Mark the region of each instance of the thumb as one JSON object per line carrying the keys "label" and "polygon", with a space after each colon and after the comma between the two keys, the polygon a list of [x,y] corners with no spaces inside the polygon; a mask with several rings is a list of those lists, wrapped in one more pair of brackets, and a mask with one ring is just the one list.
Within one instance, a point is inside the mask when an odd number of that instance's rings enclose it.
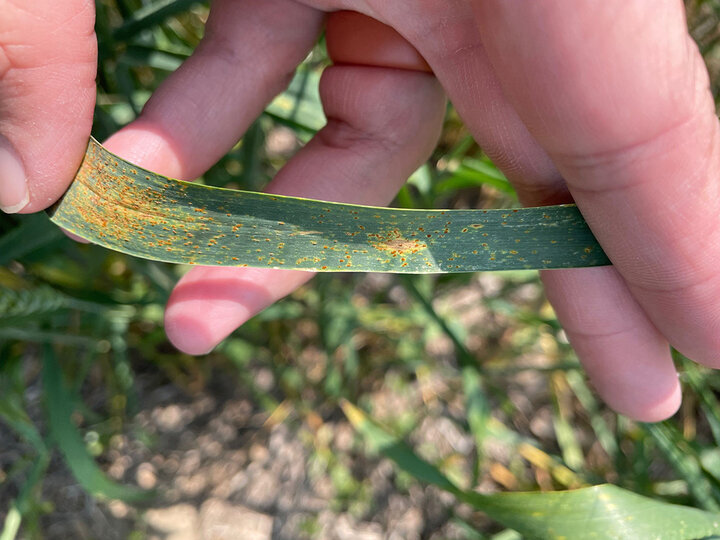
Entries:
{"label": "thumb", "polygon": [[81,161],[91,130],[94,105],[97,50],[94,28],[94,4],[92,0],[34,0],[27,2],[0,0],[0,208],[7,213],[31,212],[43,209],[55,201],[66,189]]}

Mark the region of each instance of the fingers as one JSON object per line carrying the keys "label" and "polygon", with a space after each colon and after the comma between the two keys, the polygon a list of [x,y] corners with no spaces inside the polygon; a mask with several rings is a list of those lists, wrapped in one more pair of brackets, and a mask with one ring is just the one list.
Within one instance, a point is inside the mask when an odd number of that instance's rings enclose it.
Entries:
{"label": "fingers", "polygon": [[0,209],[8,213],[37,211],[53,203],[66,189],[81,162],[91,130],[94,103],[97,48],[94,32],[94,3],[90,0],[13,2],[9,0],[0,0]]}
{"label": "fingers", "polygon": [[[541,276],[558,316],[597,391],[612,408],[634,418],[649,421],[667,418],[676,411],[680,402],[680,388],[667,343],[649,321],[614,268],[542,272]],[[572,200],[563,179],[551,159],[530,133],[506,98],[487,55],[468,4],[458,3],[444,16],[429,17],[425,24],[410,25],[406,31],[431,66],[481,147],[492,157],[513,183],[522,202],[530,206],[564,203]],[[409,19],[399,9],[393,22],[401,25]]]}
{"label": "fingers", "polygon": [[[328,68],[322,76],[320,92],[329,124],[276,176],[268,190],[277,193],[368,204],[386,204],[405,180],[430,153],[437,139],[444,114],[444,94],[434,78],[427,74],[391,69],[345,66]],[[309,279],[312,273],[273,270],[198,268],[188,273],[180,282],[169,300],[166,312],[166,332],[173,343],[182,350],[194,354],[207,352],[247,319]]]}
{"label": "fingers", "polygon": [[[285,166],[268,188],[274,193],[364,204],[387,204],[406,179],[430,154],[438,137],[444,114],[444,95],[436,80],[426,73],[383,68],[339,66],[325,69],[320,90],[328,122],[326,127]],[[253,315],[287,294],[312,277],[313,273],[241,268],[236,269],[198,268],[192,270],[181,280],[169,300],[165,319],[167,335],[179,349],[192,354],[204,354]]]}
{"label": "fingers", "polygon": [[716,271],[720,258],[720,229],[717,218],[720,209],[718,125],[703,63],[685,28],[682,3],[666,1],[651,4],[638,0],[631,2],[611,1],[574,8],[557,1],[519,5],[503,2],[475,2],[484,42],[504,92],[536,139],[544,147],[568,183],[573,196],[632,293],[657,328],[683,353],[710,366],[720,366],[720,278]]}
{"label": "fingers", "polygon": [[109,149],[134,163],[163,174],[183,179],[192,179],[202,174],[225,154],[239,139],[250,124],[260,115],[266,104],[288,84],[295,68],[314,44],[324,17],[318,12],[289,0],[218,0],[213,3],[204,38],[194,53],[152,96],[138,119],[110,138],[106,144]]}
{"label": "fingers", "polygon": [[619,274],[611,267],[542,272],[547,296],[553,305],[566,333],[589,377],[606,403],[616,411],[641,421],[652,422],[666,419],[677,411],[681,401],[680,385],[669,352],[668,343],[649,320],[633,298]]}
{"label": "fingers", "polygon": [[427,63],[417,50],[406,41],[393,29],[372,18],[353,11],[340,11],[330,15],[326,29],[326,37],[329,55],[335,64],[346,64],[378,66],[419,71],[431,71]]}
{"label": "fingers", "polygon": [[269,305],[289,294],[314,276],[313,272],[248,268],[198,267],[190,270],[178,283],[172,293],[167,305],[165,315],[165,331],[169,339],[178,350],[193,355],[206,354],[242,324]]}
{"label": "fingers", "polygon": [[[191,57],[155,92],[138,119],[111,137],[105,144],[111,151],[145,168],[176,178],[192,179],[202,174],[233,146],[270,100],[287,85],[295,67],[304,57],[315,42],[323,20],[322,14],[288,0],[217,0],[213,4],[203,41]],[[185,350],[195,353],[203,352],[215,334],[204,336],[205,326],[192,328],[186,336],[185,329],[192,325],[193,317],[185,317],[183,310],[173,309],[171,304],[167,333]],[[212,309],[212,298],[224,299],[234,294],[220,279],[199,288],[201,299],[208,308],[208,317],[216,322]],[[234,293],[249,296],[265,294],[262,285]],[[185,278],[188,282],[192,280],[192,274]]]}
{"label": "fingers", "polygon": [[447,92],[448,96],[481,147],[503,171],[513,183],[523,203],[527,205],[550,204],[569,201],[570,196],[564,181],[549,157],[539,146],[505,96],[484,48],[471,5],[467,0],[447,0],[443,2],[425,2],[422,10],[413,7],[411,2],[384,3],[378,16],[394,27],[417,48]]}
{"label": "fingers", "polygon": [[[230,148],[273,95],[281,90],[292,70],[313,43],[322,19],[321,14],[288,1],[232,2],[228,0],[214,4],[205,41],[195,54],[156,92],[139,119],[107,141],[111,150],[147,168],[175,177],[191,178],[201,173]],[[432,150],[444,113],[444,97],[437,83],[428,75],[349,67],[332,69],[323,77],[322,92],[329,124],[271,186],[275,191],[328,199],[373,203],[388,202],[400,184]],[[169,301],[166,317],[166,330],[171,340],[182,350],[196,354],[206,352],[244,320],[309,278],[307,273],[236,271],[197,268],[183,279]]]}

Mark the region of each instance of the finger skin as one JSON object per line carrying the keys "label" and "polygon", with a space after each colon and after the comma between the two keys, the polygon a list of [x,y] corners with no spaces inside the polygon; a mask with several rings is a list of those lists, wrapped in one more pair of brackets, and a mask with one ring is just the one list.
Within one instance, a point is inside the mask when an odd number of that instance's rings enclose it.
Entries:
{"label": "finger skin", "polygon": [[[233,146],[270,100],[287,85],[296,66],[313,46],[321,29],[324,14],[288,0],[217,0],[212,6],[204,38],[192,56],[153,94],[139,118],[111,137],[105,144],[109,150],[140,166],[171,177],[190,180],[202,174]],[[200,298],[187,288],[177,289],[170,301],[166,314],[166,330],[170,338],[182,350],[195,354],[206,352],[217,343],[208,341],[207,322],[212,320],[215,333],[224,324],[222,310],[228,299],[253,298],[252,306],[258,304],[261,298],[269,298],[266,291],[273,288],[246,272],[251,279],[238,289],[221,279],[202,285]],[[181,283],[191,282],[196,272],[190,272]],[[243,304],[239,301],[234,304],[236,311],[242,312]],[[192,313],[198,300],[202,310]],[[207,318],[196,324],[199,315]]]}
{"label": "finger skin", "polygon": [[[35,0],[28,2],[13,0],[0,0],[0,145],[6,144],[19,160],[28,186],[29,203],[14,210],[26,213],[41,210],[53,203],[67,188],[81,162],[91,130],[95,97],[97,46],[94,31],[94,2],[90,0]],[[9,189],[7,178],[0,178],[0,191]]]}
{"label": "finger skin", "polygon": [[331,14],[328,19],[326,27],[326,38],[328,53],[334,64],[348,64],[391,67],[392,68],[431,72],[430,67],[422,56],[392,28],[374,19],[352,11],[340,11]]}
{"label": "finger skin", "polygon": [[681,390],[666,341],[638,306],[621,277],[612,267],[541,272],[547,296],[553,305],[571,344],[581,360],[590,379],[607,404],[616,411],[641,421],[652,422],[663,420],[676,413],[681,401]]}
{"label": "finger skin", "polygon": [[[405,180],[431,152],[438,138],[444,114],[444,94],[434,78],[424,73],[393,69],[347,66],[327,68],[322,77],[320,91],[329,124],[280,171],[269,187],[270,192],[336,201],[378,205],[388,203]],[[195,268],[183,277],[171,295],[165,315],[166,333],[176,347],[191,354],[206,353],[254,314],[286,295],[312,277],[313,273],[243,268],[234,269]]]}
{"label": "finger skin", "polygon": [[[555,306],[558,318],[566,329],[575,329],[570,338],[598,393],[615,410],[639,420],[654,421],[672,416],[680,404],[680,387],[667,342],[649,321],[614,268],[582,270],[555,270],[541,273],[547,294]],[[454,2],[451,9],[439,4],[435,6],[436,13],[426,12],[426,18],[414,22],[399,3],[388,4],[384,20],[399,27],[427,60],[480,145],[508,177],[526,206],[566,203],[572,200],[563,178],[546,152],[529,131],[506,96],[490,62],[474,17],[466,3]]]}
{"label": "finger skin", "polygon": [[[213,4],[207,37],[196,53],[156,92],[138,120],[111,138],[106,145],[115,153],[163,174],[188,179],[200,174],[229,149],[273,95],[286,84],[291,70],[313,43],[324,15],[288,0],[253,2],[233,2],[226,0]],[[270,191],[341,201],[378,204],[388,202],[405,179],[430,154],[438,136],[444,113],[444,93],[431,75],[400,70],[353,67],[337,67],[325,71],[320,88],[329,123],[272,182]],[[187,274],[172,293],[166,312],[166,334],[180,350],[197,355],[208,351],[245,320],[310,278],[310,273],[265,270],[196,268]],[[222,88],[218,94],[208,93],[208,88]],[[248,42],[258,50],[246,50]],[[229,70],[228,58],[235,60]]]}
{"label": "finger skin", "polygon": [[[631,361],[639,356],[647,361],[637,362],[638,369],[612,369],[615,379],[604,376],[608,371],[602,369],[608,358],[628,358],[617,348],[628,343],[608,343],[604,335],[587,333],[571,337],[581,353],[601,394],[618,410],[641,420],[655,420],[672,415],[679,403],[679,386],[666,343],[648,321],[613,270],[601,285],[620,291],[619,297],[625,297],[624,310],[616,314],[603,287],[587,288],[599,283],[590,276],[577,278],[578,274],[566,274],[568,279],[574,278],[580,286],[568,304],[577,305],[594,289],[597,301],[593,306],[612,317],[621,327],[634,328],[631,343],[635,344]],[[229,272],[223,269],[197,269],[187,275],[175,291],[168,310],[168,332],[180,348],[196,353],[205,351],[256,312],[310,278],[306,274],[276,271],[254,271]],[[449,89],[462,88],[454,98],[462,96],[470,111],[483,109],[485,113],[472,116],[476,133],[483,135],[504,166],[519,181],[521,196],[528,202],[536,204],[557,202],[568,193],[558,172],[498,90],[500,85],[484,71],[472,73],[467,67],[478,55],[463,54],[453,65],[447,51],[441,51],[435,69],[446,68],[444,74],[460,74]],[[481,103],[489,103],[494,96],[488,90],[495,91],[500,99],[488,107],[478,107],[477,95],[469,91],[477,88],[473,83],[485,82],[486,97]],[[452,45],[456,50],[477,52],[461,43],[465,36],[461,29]],[[211,325],[204,324],[194,313],[206,313],[212,308]],[[656,384],[644,387],[640,385],[649,380],[654,380]],[[183,337],[195,335],[195,341],[183,341]],[[173,310],[174,300],[185,309]],[[493,137],[501,128],[503,137]],[[326,196],[322,187],[317,197]],[[299,158],[292,165],[302,164],[303,160]],[[263,279],[272,274],[275,280]],[[599,349],[604,355],[592,354]],[[634,388],[634,392],[624,392],[628,388]],[[483,132],[476,128],[486,125]],[[178,331],[173,331],[172,319]]]}
{"label": "finger skin", "polygon": [[572,9],[559,0],[529,4],[521,11],[514,2],[476,2],[484,42],[503,89],[525,124],[558,167],[588,222],[631,291],[655,326],[683,353],[710,366],[720,366],[720,232],[718,225],[720,156],[717,120],[703,62],[685,27],[682,2],[673,1],[653,2],[615,0]]}
{"label": "finger skin", "polygon": [[[435,60],[430,62],[448,88],[458,109],[464,108],[464,116],[472,126],[476,136],[484,137],[483,148],[487,147],[506,172],[522,188],[518,190],[526,203],[543,204],[564,200],[567,191],[561,177],[547,154],[537,143],[505,97],[502,89],[494,74],[478,73],[475,51],[480,40],[467,31],[467,25],[454,26],[443,19],[445,26],[461,29],[448,39],[447,33],[433,36],[432,32],[427,32],[428,24],[415,24],[405,9],[405,21],[398,20],[397,29],[407,37],[415,35],[424,39],[411,40],[424,57]],[[644,398],[626,406],[621,403],[614,405],[622,410],[634,407],[642,411],[635,417],[646,418],[666,414],[674,408],[667,403],[677,402],[678,388],[667,349],[660,335],[649,325],[635,324],[634,320],[639,313],[641,322],[644,316],[636,304],[630,301],[625,312],[617,314],[616,319],[623,321],[628,328],[645,328],[649,330],[634,341],[649,358],[654,358],[660,368],[655,368],[649,363],[643,363],[651,374],[662,374],[658,383],[674,379],[675,384],[667,394],[672,396],[659,406],[657,397],[665,390],[663,384],[653,384],[654,388],[660,388],[660,393],[641,392]],[[577,296],[567,301],[569,305],[580,305],[587,285],[601,281],[606,286],[624,294],[628,299],[627,289],[616,275],[614,279],[597,280],[578,278]],[[617,370],[629,388],[635,387],[648,377],[640,370]],[[576,344],[579,338],[592,343],[599,343],[604,336],[588,336],[581,332],[572,338],[578,349],[583,349]],[[600,294],[598,300],[593,306],[603,312],[612,313],[606,303]],[[599,376],[600,385],[609,388],[622,386],[618,382]],[[443,46],[429,52],[427,45],[424,49],[422,43],[439,43]],[[602,365],[604,359],[588,353],[594,365]],[[380,9],[391,11],[396,4],[401,7],[402,2],[381,5]],[[380,13],[378,18],[391,23],[392,14]],[[573,278],[581,276],[582,272],[572,272],[567,274]],[[267,297],[256,305],[270,302],[273,297]],[[442,6],[446,14],[458,12]],[[481,114],[472,114],[473,107],[482,110]],[[495,102],[491,97],[499,93],[501,99]],[[571,315],[559,315],[562,319],[573,316],[570,310]],[[478,102],[478,94],[486,98]],[[442,20],[428,16],[427,20]],[[653,350],[658,354],[658,358],[653,357]],[[338,2],[345,7],[348,2]],[[600,350],[612,351],[601,346]],[[276,283],[273,290],[279,290]],[[590,347],[591,352],[598,347]],[[423,5],[428,7],[432,2]],[[493,105],[484,106],[488,102]]]}
{"label": "finger skin", "polygon": [[148,102],[139,118],[111,137],[105,144],[109,149],[134,163],[165,175],[187,180],[199,177],[216,162],[235,144],[272,98],[287,86],[297,65],[309,52],[321,30],[324,15],[290,0],[217,0],[212,5],[204,39],[188,60],[161,85]]}

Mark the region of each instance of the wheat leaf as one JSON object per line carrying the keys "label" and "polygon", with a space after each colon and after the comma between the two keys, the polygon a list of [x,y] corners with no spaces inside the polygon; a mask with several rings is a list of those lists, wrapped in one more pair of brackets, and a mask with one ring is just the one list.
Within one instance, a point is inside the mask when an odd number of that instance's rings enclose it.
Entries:
{"label": "wheat leaf", "polygon": [[142,169],[114,156],[92,139],[77,177],[61,201],[50,211],[52,221],[79,236],[106,247],[146,259],[213,266],[244,266],[323,271],[348,271],[414,273],[466,272],[488,270],[568,268],[610,264],[575,205],[499,210],[410,210],[352,205],[217,188],[173,180]]}

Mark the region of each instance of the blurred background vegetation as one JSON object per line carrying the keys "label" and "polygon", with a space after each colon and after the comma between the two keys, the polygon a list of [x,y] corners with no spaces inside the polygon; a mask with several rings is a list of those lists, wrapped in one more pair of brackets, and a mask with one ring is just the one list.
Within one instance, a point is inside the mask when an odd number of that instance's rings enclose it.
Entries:
{"label": "blurred background vegetation", "polygon": [[[611,482],[643,495],[714,511],[720,507],[720,376],[677,357],[685,392],[682,410],[671,420],[657,425],[638,424],[611,412],[594,397],[533,272],[400,277],[391,275],[323,275],[251,320],[208,356],[196,358],[176,352],[163,335],[162,312],[172,286],[186,269],[132,258],[68,240],[41,215],[1,216],[0,230],[0,538],[271,538],[477,538],[514,539],[520,535],[493,522],[483,513],[389,461],[353,429],[341,408],[345,399],[388,428],[459,487],[480,492],[558,490]],[[152,90],[190,54],[201,38],[209,6],[197,1],[97,0],[100,61],[94,136],[101,140],[137,116]],[[200,180],[210,185],[259,190],[324,122],[316,87],[327,58],[321,41],[299,70],[289,89],[270,105],[237,146]],[[511,186],[477,147],[450,105],[441,141],[432,158],[414,174],[392,204],[403,207],[493,208],[518,205]],[[720,0],[687,0],[689,24],[710,69],[716,98],[720,87]]]}

